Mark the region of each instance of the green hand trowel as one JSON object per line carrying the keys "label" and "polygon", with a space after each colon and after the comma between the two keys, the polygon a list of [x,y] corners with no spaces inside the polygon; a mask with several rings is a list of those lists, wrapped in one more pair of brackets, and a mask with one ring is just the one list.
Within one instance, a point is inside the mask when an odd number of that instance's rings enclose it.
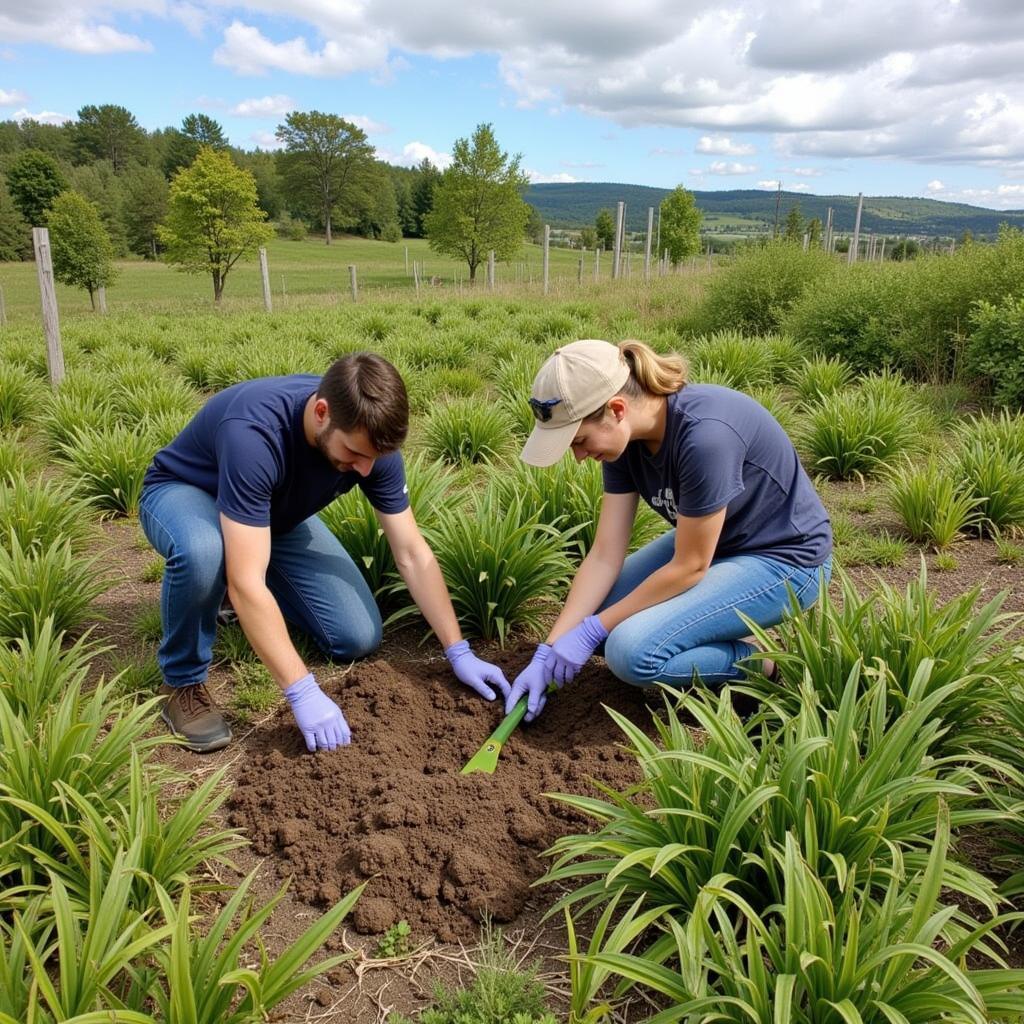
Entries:
{"label": "green hand trowel", "polygon": [[[502,721],[477,752],[461,770],[461,774],[469,774],[479,772],[491,774],[495,772],[502,747],[523,718],[527,711],[528,701],[525,695]],[[553,684],[548,687],[549,694],[557,688]]]}

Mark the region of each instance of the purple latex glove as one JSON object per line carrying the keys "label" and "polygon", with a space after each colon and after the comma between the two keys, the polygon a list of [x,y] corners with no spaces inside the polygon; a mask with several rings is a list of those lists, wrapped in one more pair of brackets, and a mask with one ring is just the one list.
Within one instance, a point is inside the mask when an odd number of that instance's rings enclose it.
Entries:
{"label": "purple latex glove", "polygon": [[283,691],[310,752],[318,749],[335,750],[338,746],[349,744],[351,739],[350,729],[338,705],[321,690],[311,672]]}
{"label": "purple latex glove", "polygon": [[596,615],[590,615],[578,625],[560,637],[553,643],[550,654],[545,663],[544,684],[553,682],[559,687],[571,681],[598,647],[609,635]]}
{"label": "purple latex glove", "polygon": [[519,702],[523,696],[527,694],[527,711],[523,721],[532,722],[542,711],[547,701],[546,686],[544,679],[544,665],[551,648],[549,644],[543,643],[538,646],[530,663],[516,678],[506,699],[505,714],[510,713]]}
{"label": "purple latex glove", "polygon": [[492,701],[496,695],[491,686],[495,687],[505,696],[509,694],[510,687],[501,669],[476,657],[472,652],[468,641],[463,640],[449,646],[445,651],[454,673],[459,680],[487,700]]}

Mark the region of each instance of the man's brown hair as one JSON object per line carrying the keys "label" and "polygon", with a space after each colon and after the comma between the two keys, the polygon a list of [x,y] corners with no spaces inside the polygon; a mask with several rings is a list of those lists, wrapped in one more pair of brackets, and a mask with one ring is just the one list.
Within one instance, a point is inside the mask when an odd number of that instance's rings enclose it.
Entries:
{"label": "man's brown hair", "polygon": [[398,449],[405,440],[408,432],[409,411],[407,391],[401,375],[391,363],[373,352],[357,352],[346,355],[333,363],[321,379],[317,394],[326,400],[332,426],[348,431],[365,428],[370,443],[378,453],[384,454]]}

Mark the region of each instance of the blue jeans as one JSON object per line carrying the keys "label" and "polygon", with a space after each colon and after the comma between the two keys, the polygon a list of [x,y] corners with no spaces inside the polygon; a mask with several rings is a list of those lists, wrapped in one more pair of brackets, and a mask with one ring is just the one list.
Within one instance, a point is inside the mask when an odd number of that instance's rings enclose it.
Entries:
{"label": "blue jeans", "polygon": [[[216,618],[226,590],[223,539],[215,499],[203,490],[184,483],[168,482],[146,487],[140,500],[139,521],[152,546],[166,559],[161,596],[163,635],[157,659],[166,684],[178,687],[204,682],[210,665],[217,626]],[[379,646],[382,633],[381,617],[368,586],[345,549],[317,516],[310,517],[287,534],[273,534],[266,582],[286,619],[308,632],[328,657],[348,661],[367,655]]]}
{"label": "blue jeans", "polygon": [[[831,557],[820,567],[803,568],[760,555],[738,555],[714,560],[702,580],[684,593],[632,615],[613,629],[604,644],[604,656],[611,671],[621,680],[641,687],[661,683],[679,687],[691,684],[695,672],[705,684],[722,684],[744,676],[736,662],[754,653],[757,648],[742,639],[750,634],[737,612],[766,628],[778,624],[789,605],[788,587],[794,591],[802,609],[810,606],[817,598],[821,577],[827,582],[831,575]],[[674,554],[675,533],[673,529],[629,556],[602,609],[626,596],[656,570],[669,562]]]}

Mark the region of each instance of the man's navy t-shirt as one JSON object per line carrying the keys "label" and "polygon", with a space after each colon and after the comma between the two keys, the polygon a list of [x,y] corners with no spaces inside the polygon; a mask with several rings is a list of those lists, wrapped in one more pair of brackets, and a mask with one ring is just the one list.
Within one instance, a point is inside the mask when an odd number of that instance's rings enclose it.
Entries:
{"label": "man's navy t-shirt", "polygon": [[755,553],[807,568],[821,565],[833,550],[830,520],[786,433],[765,408],[744,393],[711,384],[688,384],[669,397],[664,441],[653,455],[642,441],[632,441],[618,459],[602,466],[606,493],[637,493],[674,526],[677,516],[698,517],[726,508],[726,517],[714,557]]}
{"label": "man's navy t-shirt", "polygon": [[316,392],[321,378],[303,374],[252,380],[233,385],[213,396],[174,440],[157,453],[145,477],[145,486],[171,481],[190,483],[215,497],[218,510],[233,521],[252,526],[269,526],[274,533],[286,533],[358,484],[374,508],[386,514],[402,512],[409,504],[402,457],[397,451],[378,458],[365,479],[355,471],[339,472],[305,437],[303,419],[307,400]]}

